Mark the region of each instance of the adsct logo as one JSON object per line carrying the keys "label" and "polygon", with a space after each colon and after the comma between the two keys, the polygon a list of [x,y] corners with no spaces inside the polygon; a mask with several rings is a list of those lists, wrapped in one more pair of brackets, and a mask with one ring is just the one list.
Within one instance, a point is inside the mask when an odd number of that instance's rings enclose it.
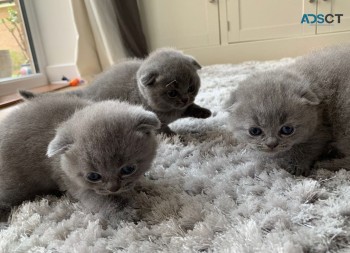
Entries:
{"label": "adsct logo", "polygon": [[341,23],[341,16],[342,18],[343,14],[325,14],[327,15],[321,14],[316,15],[314,14],[305,14],[302,16],[301,23],[301,24],[305,24],[303,23],[310,24],[326,24],[330,25],[334,23],[334,22]]}

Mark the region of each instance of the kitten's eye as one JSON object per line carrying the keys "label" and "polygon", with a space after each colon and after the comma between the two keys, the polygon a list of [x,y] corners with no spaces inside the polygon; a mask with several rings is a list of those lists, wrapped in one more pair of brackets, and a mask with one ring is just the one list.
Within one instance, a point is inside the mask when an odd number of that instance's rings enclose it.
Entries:
{"label": "kitten's eye", "polygon": [[190,85],[188,89],[188,92],[191,93],[195,91],[195,86],[194,85]]}
{"label": "kitten's eye", "polygon": [[262,130],[260,128],[256,127],[251,127],[249,130],[249,134],[253,136],[258,136],[262,134]]}
{"label": "kitten's eye", "polygon": [[177,92],[176,90],[172,90],[168,92],[167,95],[171,98],[172,98],[176,97],[178,93]]}
{"label": "kitten's eye", "polygon": [[132,166],[126,166],[122,168],[121,167],[120,173],[121,171],[121,175],[127,176],[130,175],[135,172],[136,168]]}
{"label": "kitten's eye", "polygon": [[99,173],[91,172],[87,174],[86,178],[90,181],[95,182],[99,181],[102,177]]}
{"label": "kitten's eye", "polygon": [[280,129],[280,133],[283,135],[290,135],[294,132],[294,128],[290,126],[284,126]]}

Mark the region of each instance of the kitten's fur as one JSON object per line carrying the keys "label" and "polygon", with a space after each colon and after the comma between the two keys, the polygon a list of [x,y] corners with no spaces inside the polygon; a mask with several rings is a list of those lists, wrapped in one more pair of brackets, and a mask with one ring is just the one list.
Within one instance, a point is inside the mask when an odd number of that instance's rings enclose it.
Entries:
{"label": "kitten's fur", "polygon": [[[180,118],[185,117],[207,118],[211,115],[210,111],[195,104],[194,101],[200,87],[200,79],[197,72],[201,67],[197,61],[192,57],[173,49],[160,49],[150,54],[146,59],[142,60],[138,59],[130,60],[114,65],[108,70],[99,75],[86,89],[70,92],[82,97],[98,101],[110,99],[116,99],[126,101],[130,103],[143,105],[145,109],[155,112],[162,123],[161,132],[168,134],[174,134],[167,125],[172,122]],[[33,94],[21,91],[22,97],[30,99]],[[169,92],[176,92],[176,98],[169,97]]]}
{"label": "kitten's fur", "polygon": [[[93,104],[86,100],[69,95],[56,95],[39,96],[27,102],[1,122],[0,129],[0,218],[4,219],[5,213],[13,206],[19,204],[23,201],[33,199],[36,195],[50,194],[59,191],[66,191],[93,211],[99,211],[103,204],[108,206],[112,201],[112,195],[116,196],[131,187],[134,182],[148,170],[155,155],[157,145],[153,131],[160,127],[160,122],[154,113],[145,110],[140,107],[117,101],[106,101]],[[86,177],[88,172],[97,172],[103,177],[99,182],[90,182]],[[135,166],[135,173],[128,175],[122,175],[121,169],[127,165]]]}
{"label": "kitten's fur", "polygon": [[[279,162],[287,170],[295,174],[308,174],[316,161],[323,159],[325,154],[331,149],[335,149],[346,157],[326,161],[319,161],[316,167],[324,167],[332,169],[337,169],[341,167],[350,168],[350,99],[350,45],[332,47],[317,51],[298,59],[294,64],[271,71],[256,73],[244,80],[235,91],[233,91],[229,100],[226,104],[230,113],[230,122],[234,135],[240,142],[245,143],[264,157],[272,158]],[[282,126],[292,126],[295,131],[290,135],[283,135],[279,132]],[[250,127],[258,127],[264,132],[258,136],[252,136],[249,132]]]}

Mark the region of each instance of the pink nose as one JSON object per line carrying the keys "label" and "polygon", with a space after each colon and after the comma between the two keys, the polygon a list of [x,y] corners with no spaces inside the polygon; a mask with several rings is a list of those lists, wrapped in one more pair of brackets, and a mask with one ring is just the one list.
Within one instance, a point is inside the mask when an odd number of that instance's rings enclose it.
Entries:
{"label": "pink nose", "polygon": [[271,149],[273,149],[278,146],[278,143],[269,143],[265,145]]}
{"label": "pink nose", "polygon": [[117,192],[120,188],[120,184],[112,184],[107,186],[107,190],[110,190],[108,191],[115,193],[113,192]]}

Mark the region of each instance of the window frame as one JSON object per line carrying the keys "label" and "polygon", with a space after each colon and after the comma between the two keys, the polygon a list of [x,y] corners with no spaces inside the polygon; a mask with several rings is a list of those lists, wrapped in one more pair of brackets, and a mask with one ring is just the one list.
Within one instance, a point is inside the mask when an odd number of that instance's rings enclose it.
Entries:
{"label": "window frame", "polygon": [[49,83],[45,69],[47,65],[46,62],[46,58],[42,41],[41,40],[38,22],[36,18],[34,5],[33,1],[16,0],[15,2],[17,6],[18,5],[21,12],[20,14],[23,20],[25,31],[26,38],[28,38],[30,51],[30,54],[33,60],[33,64],[39,73],[32,74],[27,76],[15,78],[7,78],[0,82],[0,96],[3,96],[15,93],[20,89],[28,89],[32,88],[46,85]]}

